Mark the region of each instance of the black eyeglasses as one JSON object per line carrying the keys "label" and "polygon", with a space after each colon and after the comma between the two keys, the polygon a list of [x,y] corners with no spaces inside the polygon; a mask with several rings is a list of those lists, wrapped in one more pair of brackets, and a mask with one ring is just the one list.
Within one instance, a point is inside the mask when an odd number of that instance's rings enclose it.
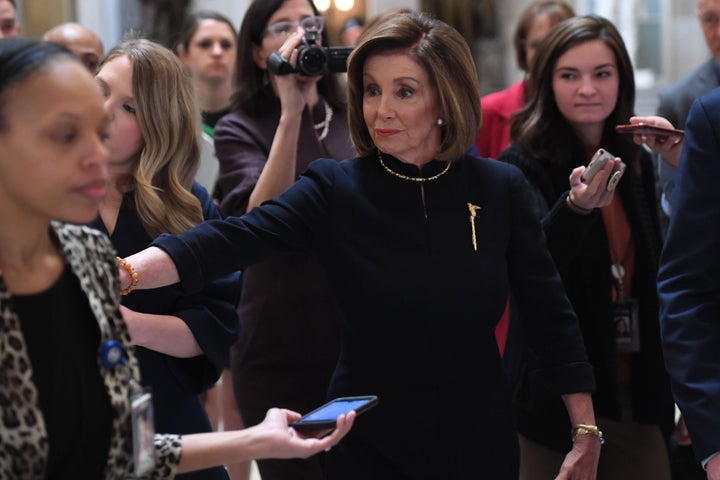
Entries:
{"label": "black eyeglasses", "polygon": [[321,16],[304,17],[300,22],[281,21],[272,24],[267,27],[263,35],[269,34],[277,38],[279,37],[286,38],[296,32],[299,27],[301,27],[306,31],[317,31],[318,33],[322,32],[324,25],[324,17]]}

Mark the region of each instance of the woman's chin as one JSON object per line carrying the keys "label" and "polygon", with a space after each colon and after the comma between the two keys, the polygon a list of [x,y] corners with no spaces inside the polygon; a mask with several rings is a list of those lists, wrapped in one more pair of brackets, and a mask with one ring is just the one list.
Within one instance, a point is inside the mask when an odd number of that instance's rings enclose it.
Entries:
{"label": "woman's chin", "polygon": [[92,205],[88,205],[87,207],[74,206],[72,209],[68,209],[53,216],[54,219],[67,223],[78,224],[87,224],[97,219],[99,202],[95,203],[93,201]]}

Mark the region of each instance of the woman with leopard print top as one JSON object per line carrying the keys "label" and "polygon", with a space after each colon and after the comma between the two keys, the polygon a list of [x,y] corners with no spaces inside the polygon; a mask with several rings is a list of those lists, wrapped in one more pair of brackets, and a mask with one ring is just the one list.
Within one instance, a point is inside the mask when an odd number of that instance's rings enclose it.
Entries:
{"label": "woman with leopard print top", "polygon": [[[87,223],[97,215],[98,204],[106,192],[108,155],[103,143],[106,119],[101,92],[78,59],[63,47],[28,39],[10,39],[0,42],[0,172],[0,478],[26,479],[45,478],[124,478],[134,476],[130,386],[138,377],[138,363],[119,309],[119,285],[114,251],[105,235],[83,227],[50,221],[55,218],[73,224]],[[256,458],[309,456],[337,443],[349,430],[355,414],[339,418],[337,430],[323,439],[303,438],[287,425],[300,414],[273,408],[261,425],[241,431],[187,435],[154,435],[155,467],[146,473],[149,478],[170,478],[179,473]],[[107,367],[99,360],[98,349],[109,340],[119,341],[126,353],[126,366]]]}

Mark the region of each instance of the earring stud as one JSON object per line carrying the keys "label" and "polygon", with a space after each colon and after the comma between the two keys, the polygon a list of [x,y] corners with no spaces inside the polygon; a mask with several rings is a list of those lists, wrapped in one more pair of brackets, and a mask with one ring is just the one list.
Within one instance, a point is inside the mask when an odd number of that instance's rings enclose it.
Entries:
{"label": "earring stud", "polygon": [[442,118],[438,118],[436,122],[438,126],[440,126],[444,125],[444,122]]}

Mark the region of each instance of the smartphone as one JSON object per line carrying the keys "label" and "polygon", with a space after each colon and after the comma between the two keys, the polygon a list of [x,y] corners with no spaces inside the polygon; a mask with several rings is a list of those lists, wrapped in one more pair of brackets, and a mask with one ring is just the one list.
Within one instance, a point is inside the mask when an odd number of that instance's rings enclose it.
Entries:
{"label": "smartphone", "polygon": [[367,395],[365,396],[343,397],[335,399],[324,405],[310,412],[291,424],[292,427],[299,431],[331,430],[335,428],[337,418],[342,414],[346,414],[354,410],[358,415],[378,404],[379,400],[377,396],[373,395]]}
{"label": "smartphone", "polygon": [[685,135],[683,130],[654,126],[641,123],[636,124],[617,125],[615,130],[619,133],[630,134],[651,135],[670,137],[670,136],[682,138]]}
{"label": "smartphone", "polygon": [[616,188],[626,169],[626,164],[621,161],[620,167],[612,172],[607,184],[607,191],[611,192]]}
{"label": "smartphone", "polygon": [[607,162],[612,160],[616,157],[609,152],[601,148],[600,147],[594,155],[587,167],[581,179],[586,184],[591,182],[594,177],[604,166]]}

